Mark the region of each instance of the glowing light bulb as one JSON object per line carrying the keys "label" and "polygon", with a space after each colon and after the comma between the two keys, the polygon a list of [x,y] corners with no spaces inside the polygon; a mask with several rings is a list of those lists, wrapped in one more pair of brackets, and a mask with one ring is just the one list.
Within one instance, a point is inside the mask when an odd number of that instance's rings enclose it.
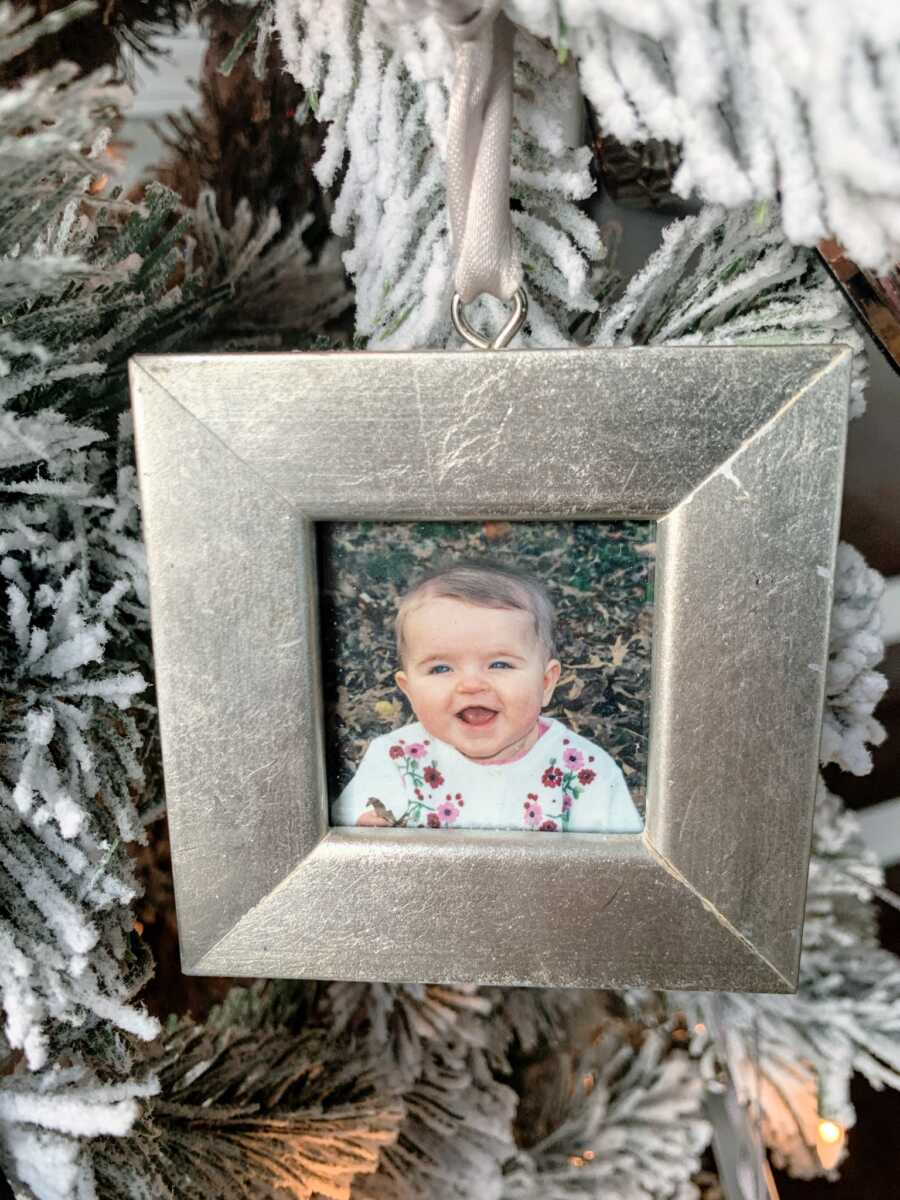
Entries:
{"label": "glowing light bulb", "polygon": [[818,1123],[817,1130],[816,1151],[823,1168],[829,1171],[836,1165],[841,1155],[845,1139],[845,1130],[838,1122],[827,1118],[821,1118]]}

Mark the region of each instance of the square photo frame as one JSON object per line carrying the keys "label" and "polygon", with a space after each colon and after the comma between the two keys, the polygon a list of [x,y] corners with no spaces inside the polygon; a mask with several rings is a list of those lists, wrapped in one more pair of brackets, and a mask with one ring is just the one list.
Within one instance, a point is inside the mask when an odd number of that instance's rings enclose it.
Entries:
{"label": "square photo frame", "polygon": [[[529,828],[545,832],[635,832],[642,827],[646,778],[656,523],[649,521],[549,521],[418,522],[370,521],[316,523],[326,761],[332,825],[389,823],[437,828]],[[410,680],[412,645],[400,646],[401,609],[425,616],[423,665]],[[489,718],[474,732],[456,716],[473,701],[503,706],[512,720]],[[445,618],[431,619],[421,600],[430,587],[445,595],[436,608],[462,619],[448,643]],[[525,639],[518,662],[490,660],[515,653],[514,643],[487,633],[497,621]],[[551,671],[550,696],[539,695],[546,668]],[[487,636],[486,657],[479,654],[479,635]],[[453,655],[455,640],[464,657]]]}
{"label": "square photo frame", "polygon": [[[153,642],[182,964],[186,973],[517,985],[791,991],[796,987],[815,790],[850,376],[850,350],[834,346],[382,352],[137,357],[130,368],[150,583]],[[317,521],[599,520],[616,518],[657,521],[646,826],[641,834],[570,833],[551,839],[517,831],[329,827],[315,546]]]}

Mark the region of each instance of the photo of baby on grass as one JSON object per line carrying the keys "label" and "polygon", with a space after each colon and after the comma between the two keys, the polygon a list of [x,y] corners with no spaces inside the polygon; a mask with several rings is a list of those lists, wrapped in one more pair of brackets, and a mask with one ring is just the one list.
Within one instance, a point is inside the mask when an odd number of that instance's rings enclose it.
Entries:
{"label": "photo of baby on grass", "polygon": [[[644,827],[622,767],[600,737],[570,725],[553,701],[563,676],[553,592],[538,574],[497,555],[498,523],[489,523],[494,553],[459,556],[444,551],[436,565],[413,570],[407,587],[398,579],[389,589],[394,610],[390,620],[387,594],[375,601],[371,578],[358,592],[359,613],[376,608],[393,644],[392,684],[405,699],[413,719],[400,724],[396,718],[407,713],[399,700],[375,700],[375,708],[392,726],[369,739],[332,805],[331,824],[390,827],[520,829],[547,832],[635,833]],[[631,592],[647,601],[649,566],[647,554],[633,558]],[[569,667],[564,687],[575,701],[584,685]],[[622,657],[621,642],[614,641],[612,658]],[[632,784],[642,782],[631,764]]]}

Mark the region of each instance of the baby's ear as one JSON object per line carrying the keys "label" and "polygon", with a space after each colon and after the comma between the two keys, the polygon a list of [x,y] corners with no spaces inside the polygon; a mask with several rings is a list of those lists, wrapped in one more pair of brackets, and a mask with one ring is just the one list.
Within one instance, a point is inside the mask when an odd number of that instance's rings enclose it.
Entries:
{"label": "baby's ear", "polygon": [[555,659],[550,659],[545,668],[543,680],[544,688],[542,702],[543,706],[548,705],[552,698],[555,687],[560,677],[561,671],[561,665],[559,661]]}
{"label": "baby's ear", "polygon": [[408,677],[404,671],[401,670],[395,673],[395,682],[399,689],[408,697],[409,693]]}

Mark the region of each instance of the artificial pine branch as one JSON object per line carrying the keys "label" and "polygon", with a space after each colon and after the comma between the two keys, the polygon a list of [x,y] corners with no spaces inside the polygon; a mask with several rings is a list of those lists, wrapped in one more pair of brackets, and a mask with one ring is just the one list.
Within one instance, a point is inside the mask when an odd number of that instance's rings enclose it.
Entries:
{"label": "artificial pine branch", "polygon": [[[900,14],[875,6],[850,12],[841,0],[788,0],[772,5],[749,0],[713,0],[705,4],[668,3],[658,0],[627,6],[616,0],[510,0],[503,6],[509,18],[576,60],[583,92],[596,111],[601,128],[629,146],[657,139],[679,147],[680,163],[672,181],[676,194],[732,209],[780,198],[785,233],[789,242],[812,247],[831,233],[847,246],[851,258],[866,267],[887,271],[900,257],[900,228],[896,219],[900,193],[900,128],[893,82],[900,66]],[[378,0],[379,7],[410,8],[410,0]]]}
{"label": "artificial pine branch", "polygon": [[480,988],[473,986],[409,985],[338,982],[327,985],[327,1002],[330,1026],[337,1032],[349,1030],[366,1039],[372,1047],[387,1046],[403,1079],[413,1081],[422,1073],[430,1046],[449,1040],[485,1054],[493,1069],[504,1074],[510,1072],[509,1052],[528,1057],[570,1035],[575,1024],[584,1022],[586,1010],[595,1018],[604,1010],[597,992],[574,989],[512,988]]}
{"label": "artificial pine branch", "polygon": [[377,1171],[383,1151],[395,1143],[406,1111],[386,1061],[367,1057],[362,1046],[320,1027],[297,1028],[303,1012],[284,1004],[283,989],[271,984],[268,989],[233,988],[223,1006],[212,1011],[204,1026],[187,1019],[170,1023],[152,1058],[160,1089],[127,1140],[97,1142],[92,1153],[99,1199],[117,1200],[137,1179],[146,1181],[147,1194],[170,1200],[205,1200],[210,1194],[255,1199],[286,1197],[350,1200],[353,1179]]}
{"label": "artificial pine branch", "polygon": [[637,1032],[635,1027],[612,1023],[598,1032],[590,1045],[573,1064],[564,1058],[559,1068],[567,1085],[559,1090],[560,1107],[550,1131],[507,1165],[502,1200],[566,1200],[602,1196],[607,1200],[660,1200],[697,1195],[688,1183],[700,1166],[700,1156],[711,1137],[702,1112],[703,1084],[697,1067],[684,1052],[672,1049],[670,1030],[665,1027]]}
{"label": "artificial pine branch", "polygon": [[193,221],[192,262],[212,287],[223,293],[213,328],[207,337],[200,331],[193,344],[196,349],[213,346],[219,350],[256,349],[336,349],[347,342],[343,317],[352,307],[353,297],[348,288],[337,242],[333,239],[319,245],[315,257],[305,238],[316,220],[312,213],[298,219],[292,227],[284,229],[276,209],[256,214],[246,200],[238,201],[230,228],[220,220],[213,193],[207,189],[200,194]]}
{"label": "artificial pine branch", "polygon": [[[878,1086],[899,1085],[900,1032],[890,1015],[900,1004],[900,963],[877,947],[872,936],[872,888],[879,876],[862,851],[851,815],[821,786],[805,922],[800,991],[796,997],[719,996],[706,1001],[675,993],[671,1005],[685,1008],[707,1033],[693,1043],[696,1050],[712,1037],[708,1055],[729,1065],[741,1097],[752,1095],[758,1072],[763,1081],[763,1127],[775,1160],[800,1176],[822,1174],[814,1149],[819,1113],[849,1126],[855,1119],[849,1096],[850,1076],[858,1069]],[[867,373],[863,342],[851,312],[812,252],[788,246],[780,231],[778,213],[770,208],[732,211],[711,207],[665,228],[662,246],[599,320],[591,335],[595,344],[772,344],[782,341],[839,342],[854,349],[850,414],[862,414]],[[868,747],[882,741],[883,730],[872,714],[886,683],[874,669],[883,655],[876,608],[884,584],[850,546],[838,547],[821,759],[862,775],[872,768]]]}
{"label": "artificial pine branch", "polygon": [[[117,446],[128,441],[128,427],[93,417],[116,349],[126,354],[135,329],[175,312],[180,297],[163,281],[143,275],[132,244],[118,250],[117,218],[105,223],[104,204],[90,195],[106,118],[116,112],[122,97],[103,71],[79,78],[74,67],[61,63],[7,91],[0,124],[0,156],[10,167],[3,180],[0,287],[0,351],[3,371],[0,410],[4,439],[0,556],[7,621],[1,639],[4,718],[0,759],[0,989],[4,1018],[0,1112],[4,1168],[42,1197],[86,1177],[79,1137],[127,1130],[151,1084],[131,1075],[130,1038],[153,1038],[157,1023],[130,1001],[150,972],[148,957],[131,932],[130,906],[137,889],[123,845],[142,834],[140,734],[135,698],[146,686],[139,667],[147,663],[145,578],[133,467],[117,457]],[[20,21],[7,8],[0,16],[0,46],[22,45]],[[153,213],[129,239],[143,245]]]}
{"label": "artificial pine branch", "polygon": [[657,209],[661,211],[676,210],[683,207],[684,202],[673,194],[673,178],[679,163],[678,151],[669,143],[654,139],[629,145],[599,129],[593,109],[587,108],[594,153],[594,170],[603,191],[616,201],[626,206]]}
{"label": "artificial pine branch", "polygon": [[491,1044],[490,1016],[493,1006],[490,998],[481,995],[476,987],[446,987],[434,985],[401,985],[336,982],[328,986],[327,997],[331,1023],[336,1032],[349,1030],[365,1040],[374,1054],[377,1047],[387,1047],[401,1077],[408,1083],[414,1082],[424,1069],[430,1046],[452,1040],[459,1047],[465,1046],[475,1050],[487,1050]]}
{"label": "artificial pine branch", "polygon": [[494,1023],[503,1029],[503,1039],[507,1049],[527,1058],[547,1048],[555,1049],[564,1041],[570,1041],[575,1030],[589,1023],[592,1028],[610,1016],[611,997],[601,992],[571,988],[499,988],[483,990],[493,999],[495,1006]]}
{"label": "artificial pine branch", "polygon": [[8,5],[21,20],[30,22],[35,15],[41,20],[31,23],[28,44],[20,46],[15,55],[0,60],[0,87],[4,88],[64,62],[75,64],[80,75],[88,75],[101,68],[110,68],[118,79],[130,80],[135,58],[150,60],[160,53],[156,39],[181,27],[190,17],[190,0],[78,0],[74,4],[66,0],[14,0]]}
{"label": "artificial pine branch", "polygon": [[212,192],[220,220],[227,228],[233,225],[240,205],[259,215],[275,209],[285,232],[306,221],[305,244],[317,254],[326,239],[329,222],[321,190],[313,174],[313,166],[320,154],[324,131],[311,115],[305,92],[283,69],[276,47],[268,42],[257,56],[251,52],[251,42],[256,38],[259,13],[219,2],[204,5],[201,16],[208,41],[199,88],[201,103],[199,113],[185,112],[168,118],[168,128],[161,131],[170,156],[154,170],[157,178],[179,195],[185,206],[196,208],[202,194]]}
{"label": "artificial pine branch", "polygon": [[428,1044],[421,1074],[403,1093],[407,1115],[395,1145],[385,1148],[377,1174],[358,1181],[353,1200],[417,1200],[421,1197],[440,1197],[449,1200],[468,1200],[473,1194],[488,1200],[500,1200],[503,1166],[514,1150],[512,1123],[517,1099],[513,1090],[493,1077],[484,1054],[451,1036]]}
{"label": "artificial pine branch", "polygon": [[[878,946],[873,900],[884,879],[871,853],[864,848],[856,817],[819,782],[798,990],[795,997],[730,995],[674,997],[703,1032],[694,1041],[693,1050],[726,1063],[741,1098],[760,1096],[763,1132],[776,1164],[805,1179],[824,1173],[815,1151],[818,1121],[823,1116],[850,1128],[856,1120],[849,1089],[854,1071],[864,1076],[874,1088],[900,1087],[900,960]],[[872,769],[866,743],[879,743],[884,733],[871,714],[884,689],[884,680],[874,669],[884,650],[877,632],[877,606],[884,583],[853,548],[841,544],[838,554],[821,759],[860,774]]]}
{"label": "artificial pine branch", "polygon": [[[101,155],[125,94],[109,82],[109,69],[84,75],[61,62],[8,88],[0,118],[0,157],[9,166],[0,186],[0,494],[0,571],[6,620],[0,631],[3,725],[0,737],[0,991],[4,1024],[0,1044],[0,1159],[5,1171],[40,1198],[90,1194],[93,1173],[88,1144],[101,1132],[122,1137],[157,1084],[133,1049],[139,1039],[154,1039],[159,1026],[133,999],[150,972],[149,956],[133,930],[132,906],[138,891],[125,846],[143,837],[143,824],[159,807],[144,769],[156,722],[152,705],[142,701],[150,671],[146,578],[124,373],[131,353],[188,347],[205,335],[245,284],[250,297],[269,284],[297,289],[311,258],[290,229],[275,255],[269,252],[273,220],[260,238],[245,215],[235,228],[223,228],[210,204],[199,218],[184,212],[171,192],[155,184],[137,206],[109,188]],[[213,282],[190,261],[190,225],[213,236],[220,251]],[[17,14],[0,9],[0,58],[11,59],[31,36]],[[343,302],[343,279],[329,284],[327,265],[316,279],[332,291],[326,312]],[[311,311],[309,297],[283,329],[291,337]]]}
{"label": "artificial pine branch", "polygon": [[784,238],[777,206],[761,205],[730,211],[718,206],[705,207],[697,216],[674,221],[664,228],[662,245],[617,299],[605,308],[586,332],[586,339],[593,345],[684,345],[775,344],[798,342],[847,343],[853,350],[850,417],[862,414],[868,372],[863,339],[851,311],[813,253],[790,245]]}
{"label": "artificial pine branch", "polygon": [[[445,132],[452,63],[449,44],[433,18],[382,23],[384,5],[359,5],[353,0],[298,0],[269,5],[266,19],[277,34],[288,71],[301,84],[328,132],[314,174],[324,188],[336,188],[332,229],[351,243],[343,258],[356,286],[356,339],[380,350],[442,345],[452,338],[449,316],[452,264],[445,200]],[[537,344],[565,343],[573,313],[597,309],[593,273],[604,252],[596,226],[578,208],[593,188],[589,170],[591,154],[572,125],[573,106],[578,107],[574,70],[546,45],[523,33],[517,40],[516,83],[511,179],[516,208],[512,218],[519,233],[528,286],[531,339]],[[496,324],[500,309],[492,298],[483,298],[472,307]]]}

